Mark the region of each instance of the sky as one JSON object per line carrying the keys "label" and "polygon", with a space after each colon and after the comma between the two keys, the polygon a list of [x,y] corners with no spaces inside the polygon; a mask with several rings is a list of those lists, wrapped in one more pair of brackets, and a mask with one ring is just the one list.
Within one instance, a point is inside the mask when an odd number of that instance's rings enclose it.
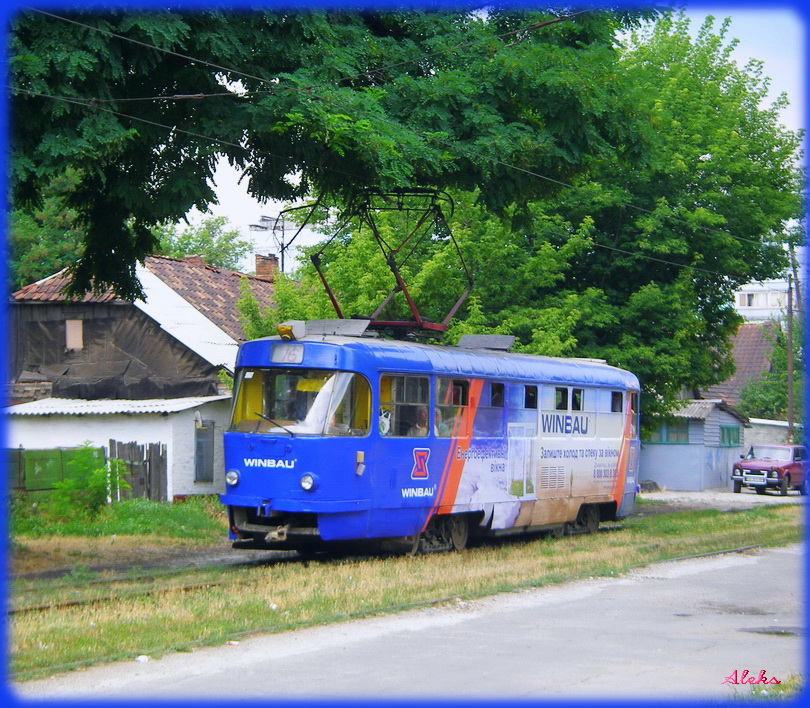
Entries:
{"label": "sky", "polygon": [[[707,15],[716,17],[715,28],[728,16],[732,19],[729,36],[740,41],[732,56],[741,67],[751,58],[764,62],[764,75],[771,78],[771,94],[774,98],[784,91],[792,103],[783,113],[783,122],[788,129],[797,130],[805,126],[804,110],[806,79],[805,45],[807,31],[803,17],[787,5],[768,7],[764,5],[748,5],[694,2],[683,5],[695,33]],[[259,224],[262,215],[275,220],[284,205],[277,203],[262,204],[248,195],[244,184],[239,185],[239,173],[223,162],[215,175],[216,189],[220,204],[211,206],[210,210],[214,215],[227,217],[231,228],[238,229],[242,237],[253,240],[255,252],[266,254],[280,252],[272,232],[250,231],[250,224]],[[296,240],[296,244],[307,245],[323,238],[304,231]],[[296,252],[293,247],[287,254],[285,270],[289,271],[295,264]],[[254,267],[254,258],[252,254],[243,261],[241,270],[252,271]],[[199,223],[199,212],[190,212],[189,217],[193,223]],[[290,238],[295,231],[288,230],[286,238]]]}

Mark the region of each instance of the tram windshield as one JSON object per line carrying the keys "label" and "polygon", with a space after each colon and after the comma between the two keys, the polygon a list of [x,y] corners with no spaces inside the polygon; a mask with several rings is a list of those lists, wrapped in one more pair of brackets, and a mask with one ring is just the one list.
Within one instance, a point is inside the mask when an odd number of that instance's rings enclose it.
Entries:
{"label": "tram windshield", "polygon": [[363,436],[369,433],[371,406],[370,388],[366,379],[358,374],[336,370],[272,368],[245,368],[238,373],[235,385],[235,397],[230,430],[235,431],[276,435],[293,435]]}

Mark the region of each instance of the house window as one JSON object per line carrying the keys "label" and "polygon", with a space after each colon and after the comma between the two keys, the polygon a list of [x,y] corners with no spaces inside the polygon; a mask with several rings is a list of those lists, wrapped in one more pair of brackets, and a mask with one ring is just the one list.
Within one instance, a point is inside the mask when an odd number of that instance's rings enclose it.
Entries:
{"label": "house window", "polygon": [[83,349],[83,320],[66,320],[66,349],[70,351],[78,351]]}
{"label": "house window", "polygon": [[664,423],[650,436],[647,442],[653,443],[676,444],[685,444],[689,442],[688,428],[689,424],[687,420]]}
{"label": "house window", "polygon": [[213,482],[214,460],[214,439],[215,425],[213,420],[203,420],[202,423],[195,428],[195,482]]}
{"label": "house window", "polygon": [[720,447],[735,447],[740,446],[740,430],[738,426],[720,426]]}

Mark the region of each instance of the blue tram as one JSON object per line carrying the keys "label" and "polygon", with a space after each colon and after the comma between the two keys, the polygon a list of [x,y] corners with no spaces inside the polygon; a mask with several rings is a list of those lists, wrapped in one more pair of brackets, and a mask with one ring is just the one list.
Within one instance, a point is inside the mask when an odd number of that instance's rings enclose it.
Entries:
{"label": "blue tram", "polygon": [[288,325],[282,335],[245,342],[238,352],[232,421],[224,437],[226,489],[220,500],[228,509],[231,539],[236,547],[315,549],[345,541],[375,541],[411,552],[464,548],[470,535],[492,535],[546,530],[556,534],[595,531],[600,521],[619,519],[633,511],[638,457],[638,379],[632,374],[597,360],[567,359],[525,355],[480,347],[448,347],[367,337],[297,333]]}

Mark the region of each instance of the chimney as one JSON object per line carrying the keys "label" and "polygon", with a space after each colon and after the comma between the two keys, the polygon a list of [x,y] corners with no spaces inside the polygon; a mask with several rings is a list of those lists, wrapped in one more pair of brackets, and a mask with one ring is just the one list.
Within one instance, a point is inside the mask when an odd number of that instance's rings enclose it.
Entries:
{"label": "chimney", "polygon": [[266,256],[257,253],[255,256],[255,266],[256,276],[271,281],[273,281],[278,270],[279,264],[277,256],[274,254],[270,254]]}
{"label": "chimney", "polygon": [[187,255],[180,260],[194,265],[206,267],[206,263],[202,255]]}

